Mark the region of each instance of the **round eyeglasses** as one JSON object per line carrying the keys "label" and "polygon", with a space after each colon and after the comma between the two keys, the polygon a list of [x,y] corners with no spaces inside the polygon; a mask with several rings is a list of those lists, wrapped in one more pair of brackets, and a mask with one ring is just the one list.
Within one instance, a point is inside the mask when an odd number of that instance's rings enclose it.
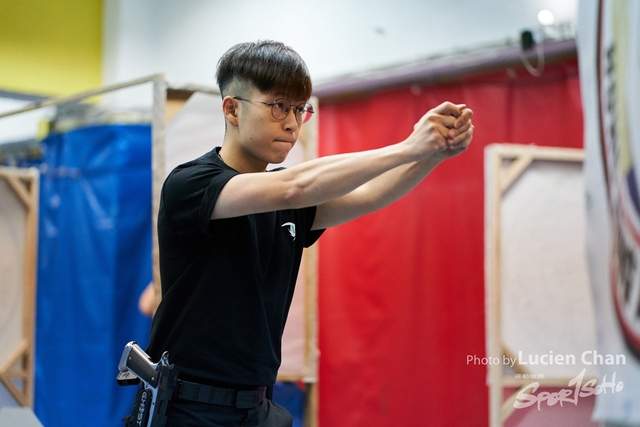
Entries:
{"label": "round eyeglasses", "polygon": [[235,99],[248,102],[264,104],[271,107],[271,112],[273,117],[278,120],[284,120],[288,115],[290,110],[293,109],[296,120],[298,123],[303,124],[309,121],[314,112],[313,106],[308,103],[302,103],[298,105],[293,105],[288,101],[283,99],[279,99],[271,103],[260,101],[251,100],[239,97],[232,97]]}

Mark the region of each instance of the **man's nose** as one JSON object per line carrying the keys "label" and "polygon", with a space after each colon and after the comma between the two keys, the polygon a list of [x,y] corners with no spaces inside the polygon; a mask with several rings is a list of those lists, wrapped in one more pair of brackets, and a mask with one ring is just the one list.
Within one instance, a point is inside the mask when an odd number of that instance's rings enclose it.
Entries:
{"label": "man's nose", "polygon": [[286,117],[283,120],[283,126],[284,124],[286,130],[289,131],[294,131],[298,129],[299,125],[296,118],[295,111],[294,107],[292,106],[287,113]]}

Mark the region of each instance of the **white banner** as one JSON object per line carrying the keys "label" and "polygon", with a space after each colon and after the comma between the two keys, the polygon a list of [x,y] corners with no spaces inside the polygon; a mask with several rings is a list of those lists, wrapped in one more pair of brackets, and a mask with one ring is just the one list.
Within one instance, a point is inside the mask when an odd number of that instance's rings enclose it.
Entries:
{"label": "white banner", "polygon": [[594,413],[594,420],[613,422],[640,423],[640,191],[640,171],[636,171],[636,166],[640,167],[640,0],[581,0],[579,8],[578,37],[581,89],[584,111],[585,151],[585,180],[587,200],[587,244],[590,280],[593,289],[599,354],[624,355],[625,364],[598,365],[600,380],[622,382],[624,386],[620,393],[598,393]]}

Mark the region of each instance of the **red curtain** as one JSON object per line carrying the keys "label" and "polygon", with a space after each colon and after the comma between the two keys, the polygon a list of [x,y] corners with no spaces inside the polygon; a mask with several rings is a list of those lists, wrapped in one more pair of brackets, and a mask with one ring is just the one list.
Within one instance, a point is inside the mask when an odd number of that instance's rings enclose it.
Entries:
{"label": "red curtain", "polygon": [[408,137],[415,122],[428,110],[446,100],[466,104],[474,110],[475,137],[469,151],[442,164],[409,195],[388,208],[326,231],[320,242],[319,272],[320,422],[322,427],[488,426],[488,397],[485,366],[468,363],[468,357],[485,357],[484,280],[484,147],[494,141],[545,146],[583,147],[582,111],[576,59],[546,68],[542,77],[534,78],[525,71],[507,70],[439,86],[407,87],[385,91],[363,98],[337,103],[320,103],[320,156],[382,147]]}

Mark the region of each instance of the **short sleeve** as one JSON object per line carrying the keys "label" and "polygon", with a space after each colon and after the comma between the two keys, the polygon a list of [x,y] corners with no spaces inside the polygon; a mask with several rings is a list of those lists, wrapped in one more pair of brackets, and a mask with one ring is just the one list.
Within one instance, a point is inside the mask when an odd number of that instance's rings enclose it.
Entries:
{"label": "short sleeve", "polygon": [[174,229],[181,229],[188,233],[198,231],[205,234],[211,234],[210,222],[211,214],[221,190],[231,178],[239,173],[214,164],[188,164],[183,167],[176,168],[169,176],[164,184],[162,197],[165,211]]}
{"label": "short sleeve", "polygon": [[309,231],[305,234],[304,247],[307,248],[311,246],[318,240],[325,230],[326,229],[315,230],[311,230],[311,228],[315,219],[316,207],[312,206],[304,209],[303,212]]}

